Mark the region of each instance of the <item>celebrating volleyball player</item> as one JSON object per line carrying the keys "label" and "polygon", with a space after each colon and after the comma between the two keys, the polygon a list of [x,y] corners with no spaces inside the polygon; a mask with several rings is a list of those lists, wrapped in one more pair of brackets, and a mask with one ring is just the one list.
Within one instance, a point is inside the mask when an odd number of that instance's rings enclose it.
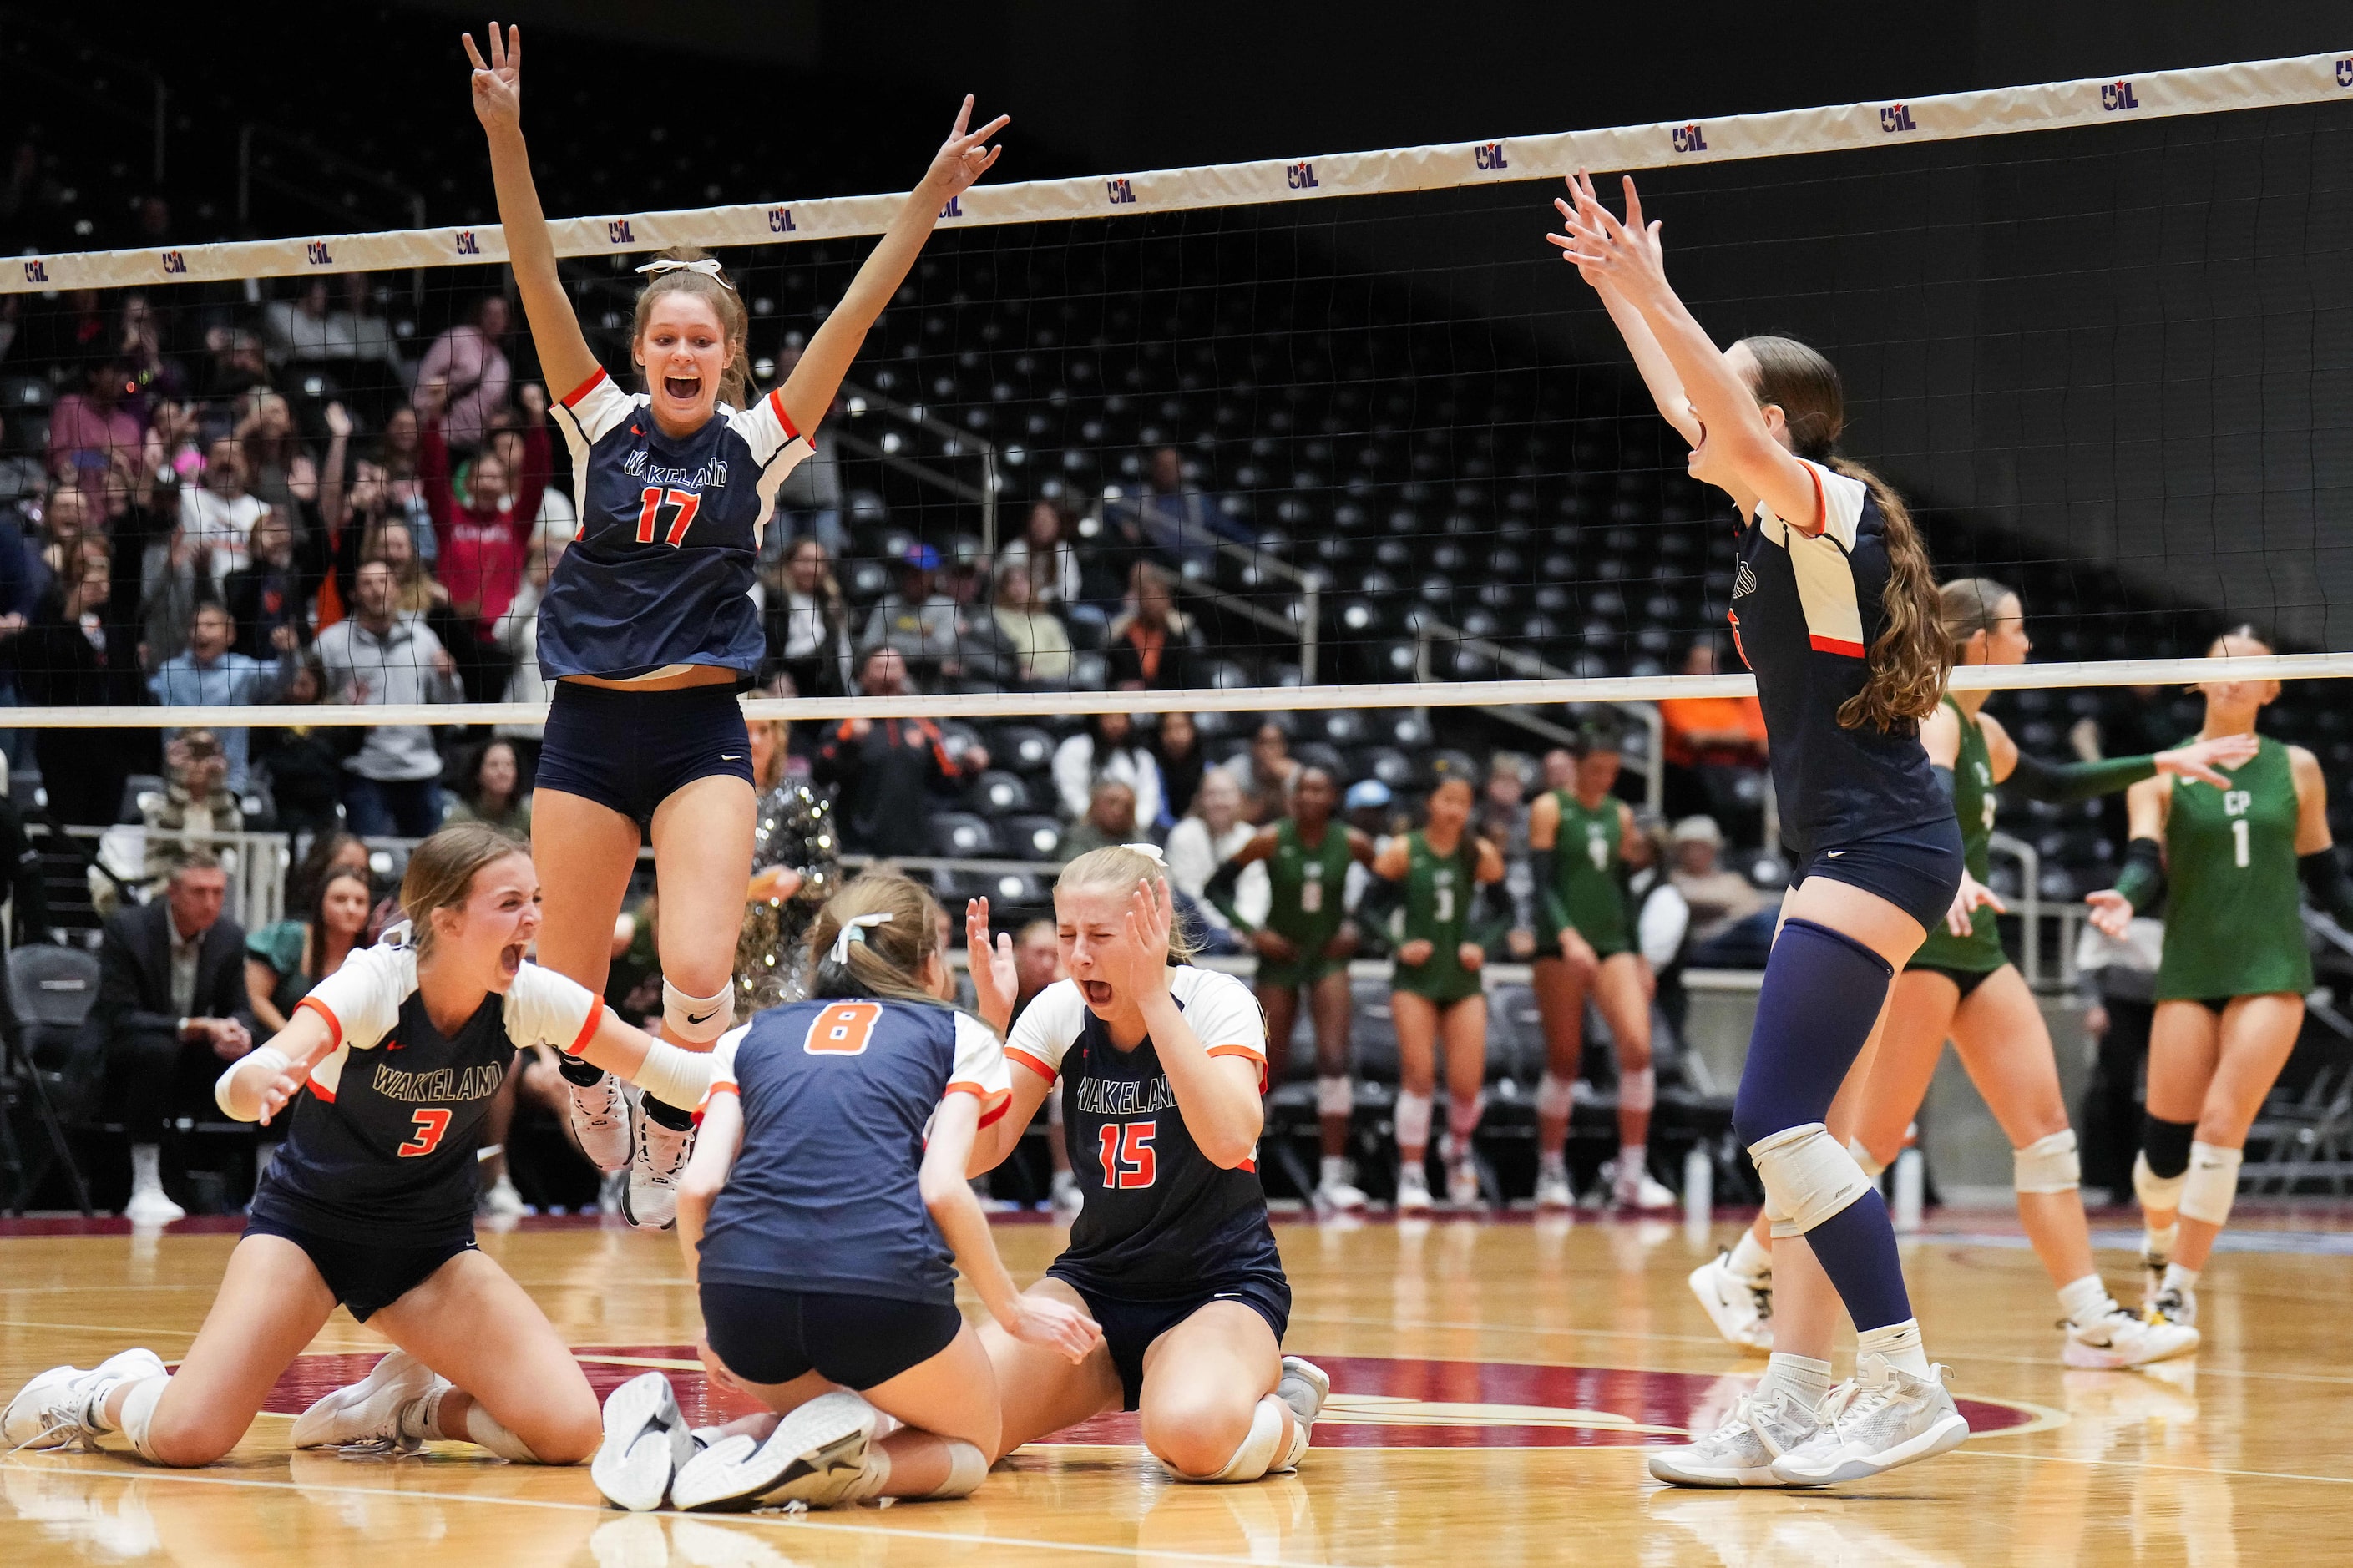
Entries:
{"label": "celebrating volleyball player", "polygon": [[[1347,964],[1357,944],[1343,898],[1350,864],[1371,865],[1374,847],[1368,836],[1333,818],[1340,798],[1336,783],[1324,767],[1303,763],[1292,783],[1290,815],[1259,832],[1217,868],[1205,890],[1259,955],[1252,988],[1266,1019],[1268,1082],[1282,1083],[1301,994],[1305,992],[1315,1041],[1322,1167],[1314,1202],[1326,1210],[1361,1210],[1366,1195],[1350,1181],[1345,1155],[1354,1107],[1348,1033],[1352,1009]],[[1271,903],[1264,921],[1252,931],[1233,904],[1242,869],[1255,862],[1266,862]]]}
{"label": "celebrating volleyball player", "polygon": [[0,1418],[8,1447],[121,1444],[153,1463],[181,1468],[212,1463],[241,1439],[272,1386],[341,1304],[396,1345],[362,1382],[320,1399],[292,1426],[295,1448],[368,1443],[411,1448],[427,1438],[474,1443],[509,1460],[566,1464],[587,1458],[598,1441],[597,1403],[570,1351],[530,1297],[474,1244],[476,1152],[491,1101],[522,1049],[543,1044],[581,1056],[664,1096],[695,1102],[709,1081],[710,1061],[626,1026],[582,985],[522,957],[540,928],[539,886],[530,858],[491,827],[466,824],[441,829],[414,852],[400,893],[410,924],[352,957],[301,1001],[286,1027],[221,1076],[216,1093],[223,1111],[237,1120],[270,1121],[293,1106],[275,1159],[262,1179],[212,1309],[185,1358],[171,1374],[150,1351],[125,1351],[90,1373],[62,1366],[32,1380]]}
{"label": "celebrating volleyball player", "polygon": [[[1763,981],[1734,1119],[1761,1177],[1778,1248],[1775,1350],[1765,1378],[1724,1426],[1690,1446],[1654,1453],[1651,1472],[1662,1480],[1702,1485],[1819,1485],[1866,1477],[1950,1449],[1968,1429],[1924,1351],[1881,1194],[1824,1123],[1834,1096],[1873,1036],[1894,974],[1950,909],[1964,870],[1960,834],[1918,738],[1918,722],[1936,709],[1950,659],[1926,548],[1903,503],[1881,480],[1835,453],[1844,413],[1837,373],[1817,352],[1785,338],[1753,338],[1720,352],[1667,282],[1657,224],[1646,224],[1630,177],[1623,224],[1603,207],[1580,174],[1559,206],[1567,232],[1548,237],[1599,292],[1667,419],[1690,443],[1689,473],[1728,492],[1743,518],[1731,616],[1765,715],[1784,839],[1799,869]],[[1838,1400],[1826,1400],[1835,1310],[1819,1287],[1826,1275],[1858,1330],[1857,1376]]]}
{"label": "celebrating volleyball player", "polygon": [[[651,1372],[617,1388],[606,1403],[606,1440],[591,1470],[606,1498],[631,1510],[657,1507],[666,1491],[680,1509],[840,1504],[871,1497],[961,1498],[979,1486],[997,1448],[1000,1408],[989,1357],[955,1304],[954,1272],[960,1269],[1008,1336],[1071,1363],[1082,1363],[1102,1337],[1082,1310],[1053,1296],[1019,1294],[1000,1261],[966,1174],[978,1132],[1006,1114],[1008,1074],[996,1026],[1010,1013],[1014,987],[1009,944],[992,965],[985,907],[967,911],[983,1022],[950,1005],[955,983],[937,935],[946,923],[931,894],[901,876],[868,874],[833,895],[811,929],[812,996],[760,1013],[714,1048],[711,1096],[681,1195],[679,1239],[699,1289],[709,1351],[733,1384],[775,1413],[729,1428],[698,1450],[666,1378]],[[878,1412],[904,1424],[878,1443]]]}
{"label": "celebrating volleyball player", "polygon": [[[617,387],[588,349],[559,274],[520,126],[520,29],[491,27],[488,61],[467,35],[475,110],[488,134],[498,204],[514,275],[548,385],[569,388],[557,415],[573,458],[582,532],[558,565],[541,607],[537,646],[543,675],[555,683],[534,800],[533,837],[548,883],[548,919],[540,951],[548,965],[596,990],[603,986],[617,918],[643,839],[651,835],[659,899],[665,1036],[704,1050],[733,1024],[732,967],[754,847],[754,794],[746,725],[733,694],[760,667],[765,646],[753,590],[755,553],[784,477],[812,450],[808,440],[872,323],[904,278],[944,205],[979,178],[1002,151],[983,146],[1005,118],[968,133],[969,99],[930,167],[779,390],[744,407],[746,309],[715,259],[671,258],[651,263],[636,307],[630,352],[647,387],[634,397]],[[614,1080],[572,1064],[575,1129],[587,1155],[607,1170],[633,1165],[626,1212],[636,1225],[668,1224],[692,1129],[691,1110],[652,1097],[635,1130]]]}
{"label": "celebrating volleyball player", "polygon": [[[2152,1323],[2195,1325],[2197,1282],[2232,1205],[2246,1134],[2297,1039],[2314,973],[2300,915],[2297,879],[2339,924],[2353,929],[2353,889],[2335,852],[2327,814],[2327,788],[2316,758],[2306,749],[2260,736],[2252,758],[2224,768],[2229,783],[2221,791],[2192,787],[2181,777],[2156,777],[2133,785],[2128,796],[2130,843],[2116,888],[2088,895],[2094,924],[2119,939],[2133,915],[2164,900],[2166,915],[2149,1054],[2143,1144],[2133,1173],[2146,1227],[2147,1314]],[[2206,708],[2198,741],[2253,736],[2260,710],[2279,695],[2277,680],[2225,679],[2201,685]],[[2245,626],[2215,640],[2209,657],[2262,656],[2274,651]]]}
{"label": "celebrating volleyball player", "polygon": [[1426,1213],[1431,1206],[1426,1166],[1440,1042],[1443,1041],[1449,1096],[1448,1135],[1441,1150],[1450,1204],[1468,1208],[1482,1201],[1472,1141],[1482,1115],[1487,1012],[1482,973],[1486,921],[1473,917],[1484,889],[1502,883],[1507,868],[1498,847],[1467,830],[1474,798],[1469,780],[1459,776],[1443,779],[1429,795],[1423,827],[1388,841],[1377,855],[1363,904],[1371,913],[1403,908],[1392,973],[1392,1015],[1398,1046],[1399,1080],[1394,1118],[1399,1162],[1396,1201],[1399,1214]]}
{"label": "celebrating volleyball player", "polygon": [[1242,1482],[1297,1467],[1330,1384],[1319,1368],[1280,1351],[1292,1300],[1256,1172],[1266,1044],[1258,1004],[1240,979],[1191,965],[1155,847],[1115,845],[1082,855],[1062,869],[1054,890],[1058,935],[1066,973],[1025,1009],[1006,1046],[1014,1091],[1004,1130],[1023,1128],[1059,1079],[1071,1159],[1085,1196],[1064,1250],[1029,1293],[1082,1310],[1102,1326],[1103,1342],[1078,1364],[991,1325],[982,1329],[1003,1404],[999,1450],[1005,1452],[1111,1409],[1138,1410],[1145,1447],[1180,1480]]}
{"label": "celebrating volleyball player", "polygon": [[1563,1152],[1582,1058],[1584,1009],[1589,993],[1610,1028],[1617,1067],[1620,1148],[1609,1174],[1609,1201],[1619,1208],[1652,1209],[1672,1206],[1674,1195],[1648,1173],[1645,1145],[1656,1093],[1650,1030],[1650,985],[1633,936],[1621,882],[1620,844],[1633,829],[1633,810],[1612,794],[1621,757],[1615,731],[1595,726],[1580,737],[1574,784],[1542,794],[1529,809],[1528,837],[1541,921],[1532,978],[1546,1042],[1547,1064],[1535,1094],[1538,1160],[1535,1201],[1538,1209],[1567,1208],[1573,1201]]}

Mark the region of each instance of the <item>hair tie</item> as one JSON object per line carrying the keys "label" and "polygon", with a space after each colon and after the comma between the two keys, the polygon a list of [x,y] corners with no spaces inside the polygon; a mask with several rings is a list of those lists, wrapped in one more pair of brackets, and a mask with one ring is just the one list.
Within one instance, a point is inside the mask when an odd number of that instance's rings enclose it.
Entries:
{"label": "hair tie", "polygon": [[830,961],[838,966],[847,965],[850,943],[865,943],[867,928],[893,922],[893,914],[888,911],[853,915],[843,925],[830,953]]}
{"label": "hair tie", "polygon": [[721,262],[715,257],[691,260],[670,258],[664,258],[638,267],[635,270],[640,274],[660,275],[670,271],[682,269],[701,273],[711,278],[731,291],[734,291],[734,285],[724,277]]}
{"label": "hair tie", "polygon": [[1166,863],[1164,852],[1160,847],[1149,842],[1138,842],[1123,845],[1122,848],[1140,854],[1165,868]]}

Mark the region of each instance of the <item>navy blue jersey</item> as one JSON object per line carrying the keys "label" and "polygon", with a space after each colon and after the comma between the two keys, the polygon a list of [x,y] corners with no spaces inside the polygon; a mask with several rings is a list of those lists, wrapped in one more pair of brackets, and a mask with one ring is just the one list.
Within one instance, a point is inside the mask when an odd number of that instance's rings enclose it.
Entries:
{"label": "navy blue jersey", "polygon": [[[1075,983],[1065,979],[1041,992],[1018,1021],[1005,1050],[1013,1060],[1051,1080],[1058,1077],[1071,1167],[1084,1198],[1067,1247],[1050,1268],[1091,1291],[1139,1301],[1198,1295],[1223,1278],[1281,1267],[1254,1160],[1228,1170],[1213,1163],[1195,1143],[1150,1038],[1124,1052],[1113,1044],[1107,1026],[1088,1008]],[[1255,998],[1242,981],[1220,973],[1181,965],[1171,973],[1171,994],[1209,1055],[1242,1055],[1264,1068],[1265,1023]]]}
{"label": "navy blue jersey", "polygon": [[558,420],[572,457],[581,531],[554,571],[540,612],[537,647],[543,678],[582,675],[625,679],[701,664],[754,674],[766,650],[759,614],[752,599],[755,553],[783,479],[812,451],[809,441],[792,427],[776,392],[740,412],[723,404],[699,430],[681,439],[664,436],[650,414],[649,396],[624,395],[600,369],[558,407]]}
{"label": "navy blue jersey", "polygon": [[543,1043],[575,1049],[593,1033],[602,1016],[601,1001],[569,979],[526,962],[503,996],[491,993],[453,1037],[438,1033],[417,994],[414,950],[389,942],[355,952],[299,1004],[328,1023],[336,1049],[315,1066],[284,1121],[285,1137],[252,1202],[254,1215],[303,1230],[352,1239],[411,1245],[471,1234],[476,1192],[477,1149],[490,1106],[522,1047]]}
{"label": "navy blue jersey", "polygon": [[944,1005],[834,998],[770,1008],[722,1037],[714,1050],[712,1094],[740,1095],[744,1126],[742,1147],[712,1211],[700,1249],[699,1278],[714,1282],[944,1304],[954,1302],[953,1257],[922,1200],[919,1181],[928,1125],[945,1095],[965,1091],[980,1098],[983,1127],[1003,1116],[1010,1093],[1002,1046],[986,1024]]}
{"label": "navy blue jersey", "polygon": [[1807,461],[1815,480],[1822,528],[1812,535],[1773,516],[1761,503],[1739,538],[1740,561],[1730,614],[1740,652],[1755,674],[1767,730],[1783,843],[1800,859],[1814,850],[1950,819],[1953,807],[1936,783],[1914,723],[1882,731],[1868,722],[1851,728],[1840,724],[1837,712],[1867,681],[1867,652],[1886,626],[1883,597],[1889,573],[1882,513],[1864,483]]}

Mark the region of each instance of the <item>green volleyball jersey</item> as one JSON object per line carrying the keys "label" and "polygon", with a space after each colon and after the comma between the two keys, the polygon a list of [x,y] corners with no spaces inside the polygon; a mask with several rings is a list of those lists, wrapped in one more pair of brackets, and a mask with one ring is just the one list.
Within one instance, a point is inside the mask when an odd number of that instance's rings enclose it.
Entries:
{"label": "green volleyball jersey", "polygon": [[[1964,846],[1965,865],[1969,876],[1983,884],[1989,878],[1989,841],[1998,808],[1989,750],[1980,724],[1948,695],[1942,700],[1953,710],[1960,727],[1960,742],[1953,770],[1955,810]],[[1986,906],[1974,910],[1970,935],[1955,937],[1941,919],[1931,926],[1926,940],[1910,961],[1913,966],[1988,973],[2009,963],[2000,941],[1996,912]]]}
{"label": "green volleyball jersey", "polygon": [[1398,944],[1424,939],[1433,943],[1431,955],[1420,965],[1395,964],[1393,985],[1445,1002],[1478,993],[1481,976],[1461,967],[1458,949],[1470,936],[1470,905],[1476,892],[1476,843],[1466,831],[1452,856],[1440,856],[1430,847],[1422,831],[1408,835],[1408,866]]}
{"label": "green volleyball jersey", "polygon": [[2299,812],[2287,747],[2264,737],[2255,756],[2235,770],[2223,770],[2232,785],[2224,790],[2173,776],[2164,845],[2168,891],[2165,933],[2156,994],[2158,1000],[2205,999],[2273,993],[2305,994],[2313,984],[2313,969],[2300,914],[2300,893],[2295,845]]}
{"label": "green volleyball jersey", "polygon": [[1351,856],[1348,832],[1339,822],[1327,822],[1321,843],[1312,847],[1303,842],[1293,819],[1282,818],[1275,826],[1277,846],[1267,866],[1271,900],[1264,927],[1293,942],[1305,959],[1314,959],[1337,933],[1345,918],[1344,893]]}
{"label": "green volleyball jersey", "polygon": [[1607,796],[1598,807],[1588,809],[1568,789],[1552,791],[1560,814],[1555,842],[1555,882],[1546,909],[1547,917],[1577,930],[1601,957],[1626,951],[1630,946],[1624,895],[1619,879],[1623,821],[1618,798]]}

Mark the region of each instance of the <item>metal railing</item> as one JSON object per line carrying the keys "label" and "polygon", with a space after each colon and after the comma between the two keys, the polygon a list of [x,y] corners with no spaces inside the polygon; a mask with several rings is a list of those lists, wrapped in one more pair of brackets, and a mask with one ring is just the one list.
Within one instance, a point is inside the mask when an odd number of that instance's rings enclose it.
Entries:
{"label": "metal railing", "polygon": [[[997,495],[1000,486],[997,448],[985,438],[939,420],[922,405],[902,404],[863,386],[845,382],[840,391],[849,422],[832,426],[833,438],[843,447],[980,508],[983,558],[994,559],[997,543]],[[855,425],[874,413],[896,418],[940,438],[944,458],[977,457],[981,468],[981,484],[974,487],[905,453],[895,433],[888,431],[870,440]]]}

